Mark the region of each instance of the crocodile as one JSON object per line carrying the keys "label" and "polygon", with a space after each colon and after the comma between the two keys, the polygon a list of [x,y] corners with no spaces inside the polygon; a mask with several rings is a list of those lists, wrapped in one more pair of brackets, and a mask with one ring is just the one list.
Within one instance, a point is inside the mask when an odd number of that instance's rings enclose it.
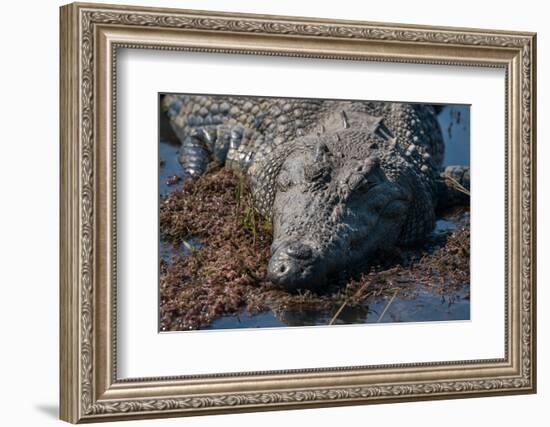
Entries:
{"label": "crocodile", "polygon": [[415,244],[424,240],[434,230],[437,208],[469,201],[469,167],[452,166],[442,170],[444,145],[437,119],[438,107],[426,104],[368,101],[354,101],[226,96],[164,94],[160,101],[167,120],[181,144],[178,157],[186,176],[198,177],[215,165],[237,170],[245,176],[252,194],[255,209],[272,223],[273,237],[267,277],[271,283],[289,290],[323,288],[334,273],[365,262],[379,254],[399,246]]}

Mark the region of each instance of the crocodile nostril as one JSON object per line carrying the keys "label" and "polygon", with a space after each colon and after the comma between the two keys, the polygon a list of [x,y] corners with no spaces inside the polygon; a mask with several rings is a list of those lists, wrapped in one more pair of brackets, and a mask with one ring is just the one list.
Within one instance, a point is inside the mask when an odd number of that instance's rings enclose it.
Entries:
{"label": "crocodile nostril", "polygon": [[284,264],[280,266],[279,271],[280,273],[284,273],[287,269],[286,264],[285,266]]}

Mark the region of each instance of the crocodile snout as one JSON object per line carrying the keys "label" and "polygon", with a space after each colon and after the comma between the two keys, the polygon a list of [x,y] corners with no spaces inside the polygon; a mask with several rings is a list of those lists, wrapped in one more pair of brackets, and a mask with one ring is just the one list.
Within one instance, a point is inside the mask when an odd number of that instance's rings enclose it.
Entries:
{"label": "crocodile snout", "polygon": [[286,242],[279,245],[271,257],[268,267],[268,279],[274,284],[290,290],[297,289],[315,288],[323,284],[325,279],[324,270],[320,264],[318,257],[315,257],[312,247],[305,243],[299,242]]}

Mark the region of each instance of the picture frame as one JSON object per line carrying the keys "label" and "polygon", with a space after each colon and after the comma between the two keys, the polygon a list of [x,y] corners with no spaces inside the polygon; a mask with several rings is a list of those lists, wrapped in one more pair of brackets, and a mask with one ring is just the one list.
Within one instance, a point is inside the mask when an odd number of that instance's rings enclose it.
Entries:
{"label": "picture frame", "polygon": [[[72,423],[269,410],[531,393],[536,393],[536,37],[534,33],[360,22],[77,3],[61,7],[60,118],[61,155],[60,242],[60,418]],[[117,240],[117,166],[121,160],[117,151],[117,55],[121,49],[280,57],[403,64],[420,64],[503,69],[505,76],[502,97],[505,105],[504,176],[499,177],[505,188],[504,234],[504,287],[503,357],[484,359],[372,364],[234,372],[130,378],[118,378],[120,344],[123,340],[117,327],[117,309],[122,305],[117,290],[117,257],[121,256]]]}

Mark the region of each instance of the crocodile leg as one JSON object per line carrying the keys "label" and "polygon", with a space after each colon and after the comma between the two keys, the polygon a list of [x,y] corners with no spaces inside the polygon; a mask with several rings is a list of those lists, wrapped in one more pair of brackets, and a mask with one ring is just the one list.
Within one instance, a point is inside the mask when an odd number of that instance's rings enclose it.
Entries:
{"label": "crocodile leg", "polygon": [[[210,126],[204,126],[192,129],[189,134],[183,141],[177,158],[184,169],[186,175],[198,177],[203,174],[211,167],[215,165],[224,166],[229,157],[233,157],[238,153],[244,138],[248,135],[247,129],[239,125],[214,125]],[[244,167],[244,164],[240,165],[231,164],[232,168]]]}
{"label": "crocodile leg", "polygon": [[211,154],[211,148],[208,143],[208,139],[206,135],[196,131],[184,139],[178,154],[178,159],[184,170],[184,175],[195,176],[200,176],[206,171],[210,162]]}

